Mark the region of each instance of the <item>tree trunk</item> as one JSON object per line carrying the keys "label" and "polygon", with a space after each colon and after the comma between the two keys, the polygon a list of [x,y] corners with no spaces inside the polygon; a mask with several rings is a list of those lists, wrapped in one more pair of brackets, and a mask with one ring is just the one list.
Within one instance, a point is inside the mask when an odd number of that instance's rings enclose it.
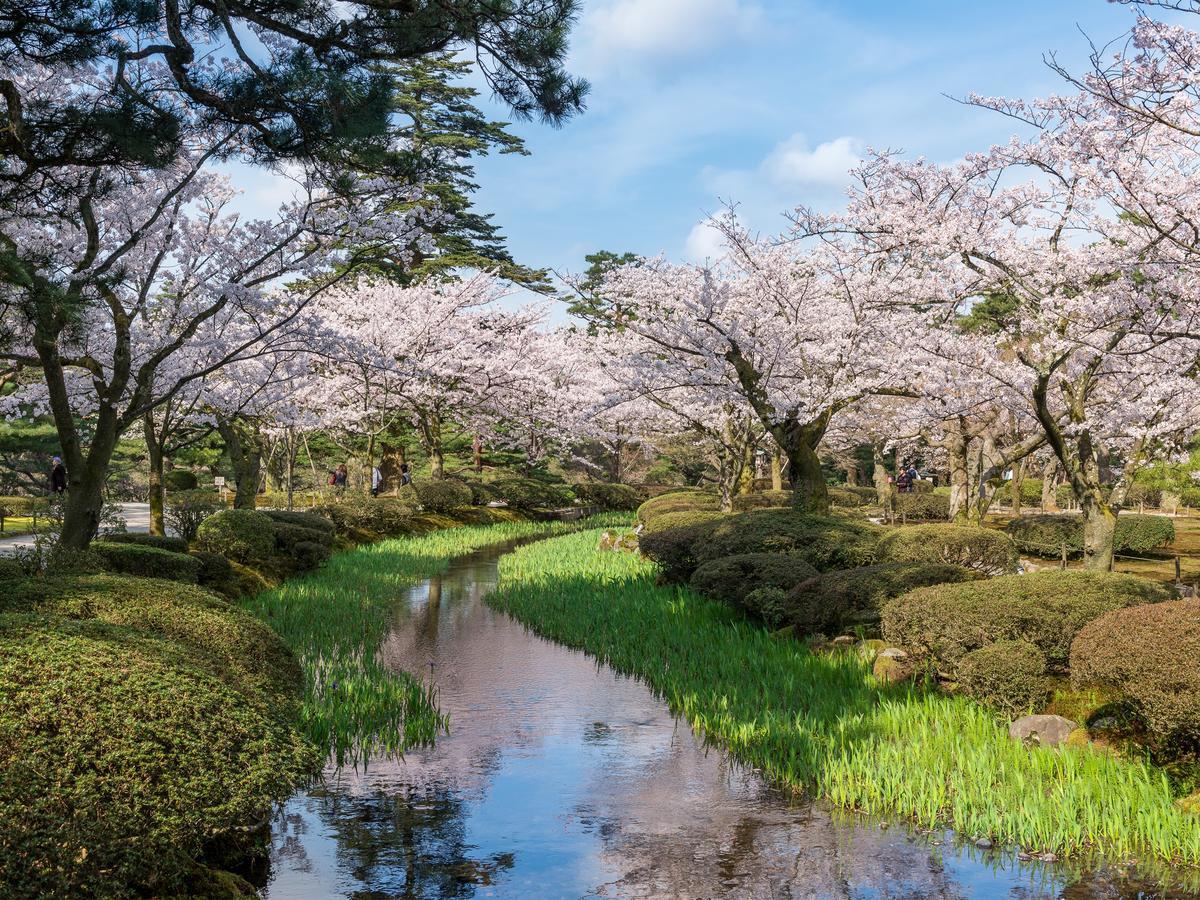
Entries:
{"label": "tree trunk", "polygon": [[823,468],[814,447],[806,440],[795,441],[795,446],[785,448],[791,462],[793,497],[793,508],[799,512],[824,515],[829,512],[829,498]]}
{"label": "tree trunk", "polygon": [[152,413],[148,413],[143,417],[144,437],[148,449],[149,469],[149,481],[148,498],[150,513],[149,533],[153,535],[165,536],[165,514],[164,459],[163,448],[159,441]]}
{"label": "tree trunk", "polygon": [[232,466],[235,484],[235,492],[233,507],[237,509],[255,509],[257,492],[260,479],[262,458],[259,443],[251,428],[240,422],[218,420],[218,430],[225,444]]}
{"label": "tree trunk", "polygon": [[[481,474],[483,470],[483,443],[481,438],[478,434],[473,437],[472,447],[473,469],[476,474]],[[619,456],[619,448],[618,450],[618,458]]]}
{"label": "tree trunk", "polygon": [[859,483],[859,468],[857,460],[851,457],[844,461],[844,470],[846,478],[846,482],[848,486],[857,486]]}
{"label": "tree trunk", "polygon": [[771,452],[770,459],[770,476],[773,491],[778,492],[783,491],[782,463],[780,450],[776,449]]}
{"label": "tree trunk", "polygon": [[888,475],[881,445],[873,444],[874,468],[873,478],[878,502],[886,517],[890,518],[894,513],[894,502],[895,496],[894,485],[888,481]]}
{"label": "tree trunk", "polygon": [[1117,514],[1112,508],[1090,496],[1086,496],[1082,504],[1084,521],[1083,544],[1083,565],[1085,569],[1107,572],[1112,570],[1114,559],[1114,545]]}
{"label": "tree trunk", "polygon": [[1012,512],[1014,517],[1020,517],[1022,510],[1022,501],[1021,494],[1024,478],[1024,463],[1021,461],[1013,464],[1013,475],[1010,485]]}
{"label": "tree trunk", "polygon": [[83,478],[68,472],[69,488],[65,502],[62,529],[58,546],[71,549],[85,549],[98,532],[103,506],[104,469],[96,465],[90,453],[85,467],[90,470]]}
{"label": "tree trunk", "polygon": [[1049,460],[1043,469],[1041,499],[1042,512],[1058,512],[1056,485],[1058,470],[1057,460]]}
{"label": "tree trunk", "polygon": [[406,451],[403,443],[394,444],[386,443],[381,443],[380,452],[380,469],[382,480],[382,490],[390,492],[394,490],[399,486],[401,477],[401,466],[407,462]]}
{"label": "tree trunk", "polygon": [[295,466],[298,449],[295,440],[295,433],[290,428],[287,433],[287,438],[285,447],[286,457],[286,507],[288,511],[293,510],[294,506]]}
{"label": "tree trunk", "polygon": [[970,469],[969,454],[970,436],[963,422],[953,429],[946,442],[946,448],[950,473],[950,493],[949,516],[950,521],[960,524],[966,524],[969,520],[970,494]]}

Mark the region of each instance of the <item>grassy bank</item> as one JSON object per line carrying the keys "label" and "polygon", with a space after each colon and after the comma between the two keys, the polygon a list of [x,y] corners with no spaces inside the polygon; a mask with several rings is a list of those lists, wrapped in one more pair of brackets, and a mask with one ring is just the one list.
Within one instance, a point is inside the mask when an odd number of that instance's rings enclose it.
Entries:
{"label": "grassy bank", "polygon": [[377,656],[401,591],[412,583],[444,571],[452,559],[487,546],[531,536],[558,534],[579,527],[574,523],[513,521],[489,525],[457,527],[447,516],[425,524],[443,529],[426,534],[389,539],[335,555],[323,568],[242,602],[245,607],[270,625],[296,654],[304,671],[305,689],[301,718],[303,731],[339,765],[366,765],[372,757],[402,755],[408,748],[429,744],[447,727],[431,687],[414,675],[388,669]]}
{"label": "grassy bank", "polygon": [[1085,749],[1029,749],[1008,738],[1004,728],[984,709],[966,699],[877,683],[857,657],[812,654],[795,641],[775,638],[761,627],[742,620],[727,607],[684,590],[655,585],[655,566],[629,554],[596,551],[598,535],[594,530],[525,547],[501,560],[501,586],[487,600],[553,640],[588,651],[621,672],[640,676],[700,733],[781,784],[823,796],[837,805],[873,814],[903,815],[924,826],[948,825],[965,836],[1069,856],[1095,850],[1114,857],[1145,856],[1192,865],[1200,864],[1200,818],[1177,809],[1165,777],[1150,767]]}

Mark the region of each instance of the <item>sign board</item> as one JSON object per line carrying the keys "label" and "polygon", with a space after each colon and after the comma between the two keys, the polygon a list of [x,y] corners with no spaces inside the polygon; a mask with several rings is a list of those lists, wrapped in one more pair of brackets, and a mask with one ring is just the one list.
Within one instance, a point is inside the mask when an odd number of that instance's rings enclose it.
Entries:
{"label": "sign board", "polygon": [[224,489],[225,484],[225,478],[222,476],[216,476],[214,479],[214,483],[216,487]]}

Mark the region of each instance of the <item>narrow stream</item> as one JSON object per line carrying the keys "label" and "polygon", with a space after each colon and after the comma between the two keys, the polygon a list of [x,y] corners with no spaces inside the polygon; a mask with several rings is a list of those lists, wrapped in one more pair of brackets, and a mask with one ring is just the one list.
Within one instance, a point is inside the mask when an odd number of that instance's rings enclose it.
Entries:
{"label": "narrow stream", "polygon": [[1179,897],[1138,886],[1111,872],[1076,880],[1052,866],[958,844],[947,834],[924,835],[832,812],[822,804],[796,803],[698,740],[645,687],[578,653],[532,635],[517,622],[488,608],[482,600],[496,582],[500,548],[458,559],[445,575],[414,586],[398,599],[394,628],[385,648],[391,665],[433,675],[452,729],[432,750],[411,753],[404,761],[374,763],[366,773],[330,773],[325,785],[288,802],[273,826],[271,879],[263,894],[272,900],[498,897],[508,898],[913,897]]}

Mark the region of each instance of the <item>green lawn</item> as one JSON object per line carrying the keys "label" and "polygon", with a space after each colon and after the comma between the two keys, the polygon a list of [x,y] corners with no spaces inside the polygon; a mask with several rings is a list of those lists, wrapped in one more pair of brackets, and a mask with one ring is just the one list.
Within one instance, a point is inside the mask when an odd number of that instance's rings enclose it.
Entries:
{"label": "green lawn", "polygon": [[1200,819],[1177,808],[1164,775],[1140,762],[1122,760],[1087,748],[1029,749],[1008,738],[1004,725],[972,701],[922,689],[880,685],[854,654],[816,655],[794,640],[775,637],[726,608],[683,589],[655,585],[655,566],[631,554],[596,551],[598,532],[586,532],[524,547],[501,560],[501,587],[488,600],[551,639],[589,652],[619,671],[641,677],[700,733],[784,786],[825,797],[839,806],[878,815],[901,815],[924,827],[948,825],[964,836],[1069,856],[1096,850],[1121,859],[1133,856],[1194,865],[1200,863]]}

